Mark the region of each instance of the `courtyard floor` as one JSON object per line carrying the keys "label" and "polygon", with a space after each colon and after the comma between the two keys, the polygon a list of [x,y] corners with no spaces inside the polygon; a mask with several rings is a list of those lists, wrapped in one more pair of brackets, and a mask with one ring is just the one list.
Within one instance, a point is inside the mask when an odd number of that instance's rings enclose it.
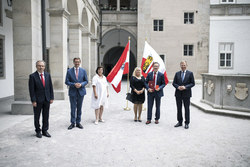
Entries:
{"label": "courtyard floor", "polygon": [[[174,128],[174,126],[177,122],[176,117],[176,109],[174,93],[174,89],[170,83],[164,89],[165,96],[161,100],[161,117],[159,125],[153,123],[149,125],[145,125],[146,117],[146,111],[143,111],[142,118],[143,122],[133,122],[133,110],[128,111],[122,110],[126,105],[125,97],[126,91],[126,82],[122,82],[122,91],[118,94],[114,92],[112,86],[109,87],[110,94],[109,103],[109,109],[104,111],[104,117],[105,123],[94,124],[95,117],[94,112],[90,107],[90,101],[92,92],[92,88],[87,88],[87,94],[84,99],[82,118],[83,130],[76,128],[67,131],[67,128],[70,124],[70,114],[69,101],[56,101],[51,105],[50,118],[50,126],[49,133],[53,136],[49,138],[44,137],[40,139],[35,137],[33,121],[33,116],[10,115],[6,104],[0,104],[2,112],[0,115],[0,167],[92,167],[96,166],[111,167],[194,167],[236,167],[234,166],[246,167],[250,167],[250,120],[239,119],[215,115],[207,114],[191,106],[191,120],[190,127],[187,131],[184,127]],[[193,89],[193,99],[200,99],[201,95],[201,85],[196,85]],[[132,108],[132,103],[129,103],[129,107]]]}

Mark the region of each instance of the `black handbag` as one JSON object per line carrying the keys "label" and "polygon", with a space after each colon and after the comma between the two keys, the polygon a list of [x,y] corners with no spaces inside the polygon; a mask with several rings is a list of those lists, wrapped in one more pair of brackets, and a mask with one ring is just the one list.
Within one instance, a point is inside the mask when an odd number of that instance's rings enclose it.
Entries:
{"label": "black handbag", "polygon": [[127,93],[126,100],[130,101],[131,103],[132,101],[132,94],[131,93]]}

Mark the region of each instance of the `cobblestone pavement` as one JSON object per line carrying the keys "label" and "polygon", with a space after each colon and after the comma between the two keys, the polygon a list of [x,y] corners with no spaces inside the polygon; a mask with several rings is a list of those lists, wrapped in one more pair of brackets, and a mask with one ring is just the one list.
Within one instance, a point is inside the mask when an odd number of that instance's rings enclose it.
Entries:
{"label": "cobblestone pavement", "polygon": [[[185,130],[184,127],[174,128],[176,122],[176,108],[174,94],[174,89],[171,84],[167,85],[164,90],[165,95],[162,99],[160,123],[157,125],[153,123],[149,125],[145,125],[146,117],[146,110],[142,114],[143,123],[133,122],[133,111],[124,111],[125,103],[126,83],[122,82],[122,93],[116,94],[110,85],[109,109],[104,111],[104,115],[105,123],[94,124],[94,112],[90,107],[90,102],[92,91],[91,87],[87,89],[87,95],[84,100],[83,108],[82,121],[84,128],[83,130],[76,128],[72,130],[68,130],[70,116],[69,101],[57,101],[51,106],[50,121],[50,127],[49,131],[53,138],[48,138],[44,137],[41,139],[36,138],[33,125],[33,117],[30,116],[14,124],[15,119],[9,119],[11,125],[0,132],[0,167],[90,167],[94,166],[113,167],[150,167],[154,166],[161,167],[197,167],[201,166],[204,167],[233,167],[237,166],[250,167],[250,121],[242,119],[206,114],[191,106],[191,121],[189,130]],[[196,85],[193,90],[194,98],[200,98],[201,94],[201,85]],[[0,126],[4,126],[7,122],[0,122]],[[133,108],[130,102],[128,107]]]}

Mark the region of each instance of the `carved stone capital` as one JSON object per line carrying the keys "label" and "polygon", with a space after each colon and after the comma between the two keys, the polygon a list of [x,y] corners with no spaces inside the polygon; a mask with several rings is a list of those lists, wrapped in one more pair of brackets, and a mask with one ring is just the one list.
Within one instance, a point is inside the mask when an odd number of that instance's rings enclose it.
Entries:
{"label": "carved stone capital", "polygon": [[67,20],[69,18],[70,14],[66,9],[62,8],[61,9],[55,8],[50,8],[46,10],[49,12],[49,16],[52,17],[65,17]]}

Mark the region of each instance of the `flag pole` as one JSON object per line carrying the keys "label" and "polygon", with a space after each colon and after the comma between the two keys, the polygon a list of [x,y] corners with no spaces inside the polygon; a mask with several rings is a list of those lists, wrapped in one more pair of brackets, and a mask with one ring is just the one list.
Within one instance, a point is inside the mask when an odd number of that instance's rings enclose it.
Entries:
{"label": "flag pole", "polygon": [[[142,110],[145,111],[146,111],[146,107],[143,106],[143,103],[142,106]],[[147,37],[146,36],[145,41],[147,41]]]}
{"label": "flag pole", "polygon": [[[129,72],[130,70],[128,70],[127,79],[127,93],[129,93]],[[126,108],[125,106],[124,110],[129,111],[130,109],[128,106],[128,100],[126,100]],[[129,45],[129,55],[130,53],[130,36],[128,37]],[[129,64],[130,66],[130,61]],[[128,68],[129,69],[129,65]]]}

